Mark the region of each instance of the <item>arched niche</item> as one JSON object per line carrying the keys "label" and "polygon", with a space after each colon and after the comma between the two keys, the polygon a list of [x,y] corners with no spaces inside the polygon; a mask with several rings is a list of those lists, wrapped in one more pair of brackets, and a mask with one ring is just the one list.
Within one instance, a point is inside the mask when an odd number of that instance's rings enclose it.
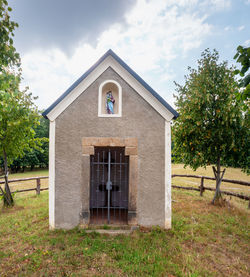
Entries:
{"label": "arched niche", "polygon": [[[99,90],[98,109],[98,116],[101,117],[121,117],[122,111],[122,90],[120,85],[117,81],[113,80],[106,80],[99,86]],[[114,108],[114,114],[109,114],[106,109],[106,102],[107,92],[108,92],[111,91],[114,99],[115,100],[113,108]]]}

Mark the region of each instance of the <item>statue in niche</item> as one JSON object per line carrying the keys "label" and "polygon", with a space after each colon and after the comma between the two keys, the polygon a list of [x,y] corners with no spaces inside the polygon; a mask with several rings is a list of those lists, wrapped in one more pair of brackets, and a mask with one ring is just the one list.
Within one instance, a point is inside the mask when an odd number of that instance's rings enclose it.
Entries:
{"label": "statue in niche", "polygon": [[114,106],[115,100],[112,94],[112,91],[108,91],[106,95],[106,110],[108,114],[114,114]]}

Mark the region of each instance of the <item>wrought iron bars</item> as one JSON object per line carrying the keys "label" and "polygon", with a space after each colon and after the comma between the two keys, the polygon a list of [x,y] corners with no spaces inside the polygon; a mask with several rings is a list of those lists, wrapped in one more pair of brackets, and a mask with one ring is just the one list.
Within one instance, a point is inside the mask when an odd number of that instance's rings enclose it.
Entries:
{"label": "wrought iron bars", "polygon": [[95,147],[95,155],[91,156],[90,197],[90,223],[98,224],[100,223],[104,224],[109,223],[121,224],[127,223],[128,199],[128,164],[129,160],[128,156],[125,156],[125,149],[121,147]]}

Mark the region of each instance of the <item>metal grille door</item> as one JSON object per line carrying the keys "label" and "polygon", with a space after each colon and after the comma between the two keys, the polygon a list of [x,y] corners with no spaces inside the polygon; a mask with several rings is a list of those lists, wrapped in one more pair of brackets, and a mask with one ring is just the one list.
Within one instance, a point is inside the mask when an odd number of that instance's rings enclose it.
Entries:
{"label": "metal grille door", "polygon": [[128,204],[128,169],[129,157],[125,155],[125,147],[95,147],[95,155],[90,157],[90,168],[91,172],[90,177],[90,223],[95,224],[127,224]]}

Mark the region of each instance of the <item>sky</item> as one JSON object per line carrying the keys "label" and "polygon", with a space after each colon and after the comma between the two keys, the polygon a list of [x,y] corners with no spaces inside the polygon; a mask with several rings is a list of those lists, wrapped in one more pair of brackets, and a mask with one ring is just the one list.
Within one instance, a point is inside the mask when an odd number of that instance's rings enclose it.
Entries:
{"label": "sky", "polygon": [[14,43],[17,50],[21,54],[23,74],[23,86],[28,86],[33,95],[38,97],[36,103],[40,109],[46,109],[76,80],[107,51],[111,49],[138,74],[174,108],[175,81],[183,86],[185,80],[184,76],[188,73],[188,65],[195,69],[202,52],[207,48],[219,50],[221,60],[227,60],[229,65],[236,64],[233,59],[238,45],[250,47],[250,0],[124,0],[9,0],[9,5],[14,9],[10,14],[12,20],[16,21],[19,25],[15,32]]}

